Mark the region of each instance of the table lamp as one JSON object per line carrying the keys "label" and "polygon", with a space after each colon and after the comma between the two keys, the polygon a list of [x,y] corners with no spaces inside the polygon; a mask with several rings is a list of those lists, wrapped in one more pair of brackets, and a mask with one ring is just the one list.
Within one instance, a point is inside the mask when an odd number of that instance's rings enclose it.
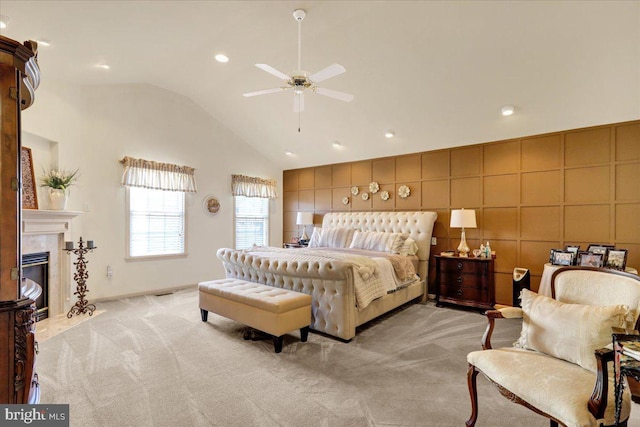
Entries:
{"label": "table lamp", "polygon": [[297,214],[296,225],[302,225],[303,227],[303,233],[300,239],[303,240],[308,240],[309,238],[307,234],[306,233],[306,225],[312,225],[313,223],[313,212],[298,212]]}
{"label": "table lamp", "polygon": [[468,210],[463,209],[453,210],[451,211],[450,228],[461,228],[461,241],[457,249],[460,256],[467,257],[470,249],[466,241],[465,228],[477,228],[475,210],[472,209]]}

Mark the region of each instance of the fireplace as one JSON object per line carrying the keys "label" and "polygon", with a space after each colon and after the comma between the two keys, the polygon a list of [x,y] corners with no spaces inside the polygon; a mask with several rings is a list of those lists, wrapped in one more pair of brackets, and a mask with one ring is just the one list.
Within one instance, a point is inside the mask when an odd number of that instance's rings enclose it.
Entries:
{"label": "fireplace", "polygon": [[49,317],[49,252],[38,252],[40,253],[23,254],[21,263],[23,280],[28,279],[32,280],[38,284],[43,289],[40,295],[36,300],[36,311],[35,316],[36,322]]}

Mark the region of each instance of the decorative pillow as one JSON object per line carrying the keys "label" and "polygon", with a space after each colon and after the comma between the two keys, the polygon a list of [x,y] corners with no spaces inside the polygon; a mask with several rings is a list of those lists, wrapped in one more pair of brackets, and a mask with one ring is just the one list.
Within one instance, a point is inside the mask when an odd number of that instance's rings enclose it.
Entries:
{"label": "decorative pillow", "polygon": [[348,248],[353,236],[354,230],[347,228],[322,228],[314,227],[313,233],[310,240],[308,247],[319,247],[342,248]]}
{"label": "decorative pillow", "polygon": [[319,247],[320,245],[320,239],[322,232],[322,228],[316,227],[314,227],[312,235],[308,244],[308,248]]}
{"label": "decorative pillow", "polygon": [[361,249],[399,254],[402,247],[409,235],[406,233],[399,233],[377,232],[372,231],[366,232],[355,231],[350,247],[351,248]]}
{"label": "decorative pillow", "polygon": [[596,306],[577,304],[565,304],[546,296],[539,295],[524,288],[521,294],[523,317],[523,326],[520,338],[514,345],[518,347],[538,351],[577,364],[593,372],[597,371],[594,351],[611,343],[611,327],[624,327],[628,309],[626,305],[604,306]]}
{"label": "decorative pillow", "polygon": [[400,251],[400,255],[405,256],[413,255],[417,255],[419,248],[417,244],[413,239],[409,237],[405,241]]}

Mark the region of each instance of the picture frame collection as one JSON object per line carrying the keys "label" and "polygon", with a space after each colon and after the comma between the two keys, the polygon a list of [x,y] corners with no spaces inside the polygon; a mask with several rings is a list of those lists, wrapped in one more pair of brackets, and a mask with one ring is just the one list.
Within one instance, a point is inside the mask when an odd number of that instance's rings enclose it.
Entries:
{"label": "picture frame collection", "polygon": [[549,262],[554,265],[567,266],[583,266],[614,269],[624,271],[626,267],[628,249],[617,249],[614,245],[602,244],[589,244],[586,251],[581,251],[579,245],[568,245],[563,249],[551,249],[550,252]]}

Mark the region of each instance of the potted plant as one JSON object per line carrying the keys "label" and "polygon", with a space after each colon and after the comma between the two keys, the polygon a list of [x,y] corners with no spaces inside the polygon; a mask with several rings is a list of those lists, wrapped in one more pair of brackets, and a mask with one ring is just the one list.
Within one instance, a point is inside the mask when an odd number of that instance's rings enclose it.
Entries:
{"label": "potted plant", "polygon": [[66,206],[68,195],[67,189],[77,180],[78,169],[72,171],[51,169],[45,172],[40,178],[41,187],[49,187],[49,196],[50,208],[53,210],[64,210]]}

